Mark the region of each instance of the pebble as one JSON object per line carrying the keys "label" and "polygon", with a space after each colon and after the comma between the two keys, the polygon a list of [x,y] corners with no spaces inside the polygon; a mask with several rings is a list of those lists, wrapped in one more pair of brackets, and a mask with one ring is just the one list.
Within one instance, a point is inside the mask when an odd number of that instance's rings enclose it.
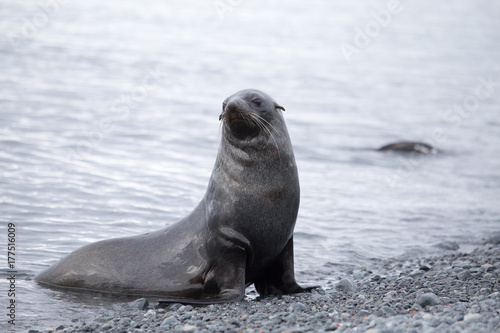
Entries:
{"label": "pebble", "polygon": [[381,309],[384,314],[389,315],[395,315],[397,312],[393,309],[392,308],[387,306],[383,306]]}
{"label": "pebble", "polygon": [[108,318],[103,315],[99,315],[99,316],[93,319],[92,322],[99,323],[106,323],[108,320]]}
{"label": "pebble", "polygon": [[370,315],[371,313],[369,311],[365,310],[362,310],[358,312],[357,315],[358,316],[364,318],[362,317],[366,317]]}
{"label": "pebble", "polygon": [[184,325],[183,330],[185,332],[196,331],[197,329],[197,327],[196,326],[187,324],[188,325]]}
{"label": "pebble", "polygon": [[464,270],[457,273],[457,279],[464,281],[470,278],[472,274],[468,270]]}
{"label": "pebble", "polygon": [[346,278],[344,279],[343,279],[336,284],[335,288],[340,292],[349,293],[347,292],[352,292],[355,290],[355,286],[353,282],[350,280]]}
{"label": "pebble", "polygon": [[165,318],[162,322],[160,326],[162,328],[168,327],[178,323],[179,322],[174,316],[170,316],[170,317]]}
{"label": "pebble", "polygon": [[307,307],[302,303],[292,303],[294,304],[290,305],[290,311],[295,312],[302,312],[307,311]]}
{"label": "pebble", "polygon": [[122,326],[126,326],[130,325],[131,321],[131,319],[129,318],[121,318],[118,322],[119,325]]}
{"label": "pebble", "polygon": [[193,308],[193,306],[189,305],[186,305],[179,307],[178,312],[187,312],[192,310]]}
{"label": "pebble", "polygon": [[136,300],[132,302],[131,303],[132,307],[136,308],[140,310],[144,310],[148,308],[149,306],[149,301],[145,298],[141,298]]}
{"label": "pebble", "polygon": [[180,309],[183,305],[179,303],[174,303],[170,305],[166,308],[169,311],[176,311]]}
{"label": "pebble", "polygon": [[489,320],[487,327],[487,331],[490,332],[500,332],[500,318],[493,318]]}
{"label": "pebble", "polygon": [[417,299],[416,304],[420,305],[423,309],[424,307],[441,304],[441,301],[435,294],[431,293],[426,293],[422,295],[420,295]]}
{"label": "pebble", "polygon": [[470,321],[477,320],[482,318],[481,314],[477,313],[470,313],[465,315],[463,320],[466,321]]}

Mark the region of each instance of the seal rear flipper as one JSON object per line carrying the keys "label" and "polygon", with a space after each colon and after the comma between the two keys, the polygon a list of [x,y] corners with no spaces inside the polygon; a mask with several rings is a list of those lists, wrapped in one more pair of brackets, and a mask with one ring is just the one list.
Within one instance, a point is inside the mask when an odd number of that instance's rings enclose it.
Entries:
{"label": "seal rear flipper", "polygon": [[296,282],[294,274],[293,247],[293,236],[292,236],[283,250],[276,260],[272,263],[263,275],[258,279],[254,283],[256,289],[261,296],[291,294],[311,291],[313,289],[318,288],[318,286],[302,287]]}

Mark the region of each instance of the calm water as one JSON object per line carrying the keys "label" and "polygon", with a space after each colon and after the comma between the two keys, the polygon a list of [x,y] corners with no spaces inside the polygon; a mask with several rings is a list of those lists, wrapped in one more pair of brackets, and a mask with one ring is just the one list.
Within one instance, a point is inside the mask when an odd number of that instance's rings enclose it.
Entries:
{"label": "calm water", "polygon": [[[388,10],[388,1],[367,1],[360,3],[317,1],[302,2],[201,0],[197,1],[61,1],[60,5],[41,6],[38,1],[3,0],[0,6],[0,201],[1,208],[0,269],[6,271],[7,222],[16,223],[17,329],[44,328],[79,317],[89,317],[117,306],[95,296],[82,301],[81,296],[41,289],[30,278],[66,254],[87,243],[118,236],[137,235],[173,223],[189,212],[202,197],[218,150],[220,102],[239,89],[251,87],[265,90],[287,109],[285,113],[301,177],[302,199],[295,239],[296,268],[299,281],[327,284],[336,280],[342,270],[377,259],[403,255],[422,255],[442,251],[432,245],[447,241],[457,242],[465,251],[480,243],[487,234],[500,229],[500,3],[493,1],[454,1],[452,5],[425,1],[403,1]],[[423,140],[437,146],[442,153],[421,158],[377,153],[373,149],[396,140]],[[6,309],[8,283],[1,278],[1,309]],[[2,310],[0,327],[8,327]]]}

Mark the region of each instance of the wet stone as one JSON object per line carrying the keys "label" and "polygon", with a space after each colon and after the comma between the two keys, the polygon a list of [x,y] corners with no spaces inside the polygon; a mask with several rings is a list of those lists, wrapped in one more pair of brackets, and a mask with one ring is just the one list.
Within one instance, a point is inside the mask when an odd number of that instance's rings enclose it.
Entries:
{"label": "wet stone", "polygon": [[101,330],[105,331],[108,330],[109,330],[114,327],[113,324],[109,323],[104,324],[101,328]]}
{"label": "wet stone", "polygon": [[290,311],[295,312],[302,312],[307,311],[307,307],[303,304],[299,302],[298,302],[291,305],[290,306]]}
{"label": "wet stone", "polygon": [[189,332],[196,331],[197,329],[197,327],[193,325],[185,324],[187,325],[184,325],[182,330],[185,332]]}
{"label": "wet stone", "polygon": [[470,278],[472,275],[469,270],[464,270],[457,273],[457,279],[464,281]]}
{"label": "wet stone", "polygon": [[168,311],[176,311],[180,309],[183,305],[179,303],[174,303],[170,305],[165,309]]}
{"label": "wet stone", "polygon": [[233,319],[229,321],[229,324],[233,325],[237,327],[241,327],[242,325],[242,323],[235,319]]}
{"label": "wet stone", "polygon": [[426,293],[422,295],[420,295],[417,299],[416,304],[420,305],[423,309],[424,308],[427,306],[429,306],[441,304],[441,302],[440,300],[435,294],[431,293]]}
{"label": "wet stone", "polygon": [[418,271],[415,271],[411,273],[410,272],[410,277],[414,277],[413,278],[422,276],[424,275],[424,271],[420,270],[416,270]]}
{"label": "wet stone", "polygon": [[193,310],[193,306],[189,305],[186,305],[179,307],[178,311],[181,312],[187,312]]}
{"label": "wet stone", "polygon": [[370,315],[371,313],[369,311],[365,310],[362,310],[358,312],[357,316],[360,317],[366,317]]}
{"label": "wet stone", "polygon": [[478,320],[482,318],[482,315],[478,313],[470,313],[465,315],[463,320],[467,322],[467,321],[471,321]]}
{"label": "wet stone", "polygon": [[383,306],[381,309],[384,314],[389,315],[391,316],[396,314],[397,312],[395,310],[388,306]]}
{"label": "wet stone", "polygon": [[130,325],[131,321],[131,319],[129,318],[121,318],[118,322],[118,324],[122,326],[126,326]]}
{"label": "wet stone", "polygon": [[92,332],[96,330],[99,326],[99,324],[97,323],[91,323],[93,324],[83,325],[80,329],[81,331]]}
{"label": "wet stone", "polygon": [[500,330],[500,318],[493,318],[489,320],[487,327],[487,331],[490,332],[499,332]]}
{"label": "wet stone", "polygon": [[[252,323],[261,321],[265,318],[263,314],[259,313],[256,313],[256,314],[248,316],[247,321],[247,322]],[[294,310],[290,308],[290,311],[292,311]]]}
{"label": "wet stone", "polygon": [[345,293],[352,292],[355,290],[355,286],[353,282],[351,280],[347,279],[343,279],[337,283],[335,287],[337,291]]}
{"label": "wet stone", "polygon": [[274,326],[281,324],[282,320],[281,318],[274,318],[270,320],[265,322],[266,323],[268,324],[263,325],[263,327],[267,327]]}
{"label": "wet stone", "polygon": [[426,272],[430,270],[430,268],[429,267],[425,265],[421,265],[420,268],[420,270],[422,270]]}
{"label": "wet stone", "polygon": [[480,291],[481,294],[486,295],[487,295],[491,294],[492,290],[489,288],[481,288]]}
{"label": "wet stone", "polygon": [[132,302],[131,301],[131,305],[135,308],[140,309],[138,310],[143,310],[147,309],[149,305],[149,301],[145,298],[141,298],[136,300]]}
{"label": "wet stone", "polygon": [[108,320],[108,318],[103,315],[100,315],[92,320],[94,321],[92,322],[97,323],[106,323]]}
{"label": "wet stone", "polygon": [[179,320],[183,322],[192,318],[192,315],[189,313],[184,314],[180,315]]}
{"label": "wet stone", "polygon": [[166,318],[162,321],[160,327],[168,327],[176,324],[180,322],[173,316],[171,316]]}

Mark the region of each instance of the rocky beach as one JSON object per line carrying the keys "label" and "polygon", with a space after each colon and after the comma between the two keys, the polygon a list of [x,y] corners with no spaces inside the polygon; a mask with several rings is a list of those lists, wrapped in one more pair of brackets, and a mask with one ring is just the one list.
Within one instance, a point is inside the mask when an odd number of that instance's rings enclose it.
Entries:
{"label": "rocky beach", "polygon": [[[28,333],[47,333],[106,332],[115,333],[136,332],[337,332],[361,332],[378,333],[417,332],[500,332],[500,237],[497,233],[483,245],[468,253],[457,251],[447,251],[443,256],[407,259],[403,257],[380,261],[375,267],[361,266],[347,272],[326,287],[316,289],[312,293],[261,298],[252,290],[242,302],[194,307],[190,305],[170,304],[163,306],[156,300],[142,298],[121,305],[111,311],[104,308],[95,318],[61,320],[61,326],[36,330],[32,329]],[[329,276],[318,277],[318,281],[327,281]]]}

